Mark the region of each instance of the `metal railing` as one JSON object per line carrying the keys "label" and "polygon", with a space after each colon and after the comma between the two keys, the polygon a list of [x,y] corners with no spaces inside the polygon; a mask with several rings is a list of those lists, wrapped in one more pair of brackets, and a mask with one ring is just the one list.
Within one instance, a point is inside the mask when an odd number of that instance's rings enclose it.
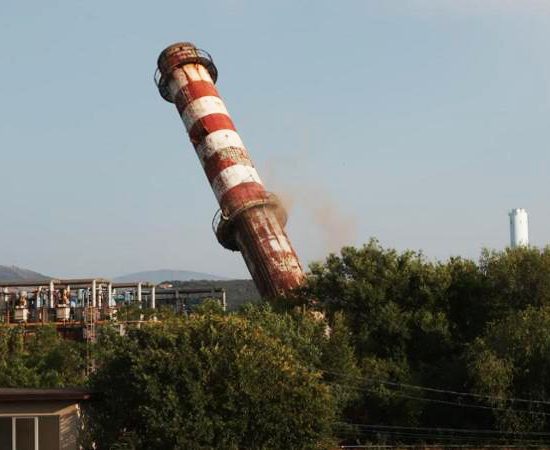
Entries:
{"label": "metal railing", "polygon": [[[155,70],[154,77],[154,82],[163,98],[172,103],[173,101],[168,88],[168,82],[170,79],[173,70],[186,64],[201,64],[207,69],[214,83],[217,81],[218,73],[217,69],[210,54],[204,50],[193,47],[183,45],[179,47],[175,47],[178,56],[175,63],[167,67],[163,67],[162,72],[160,67]],[[162,53],[159,59],[159,66],[161,66],[160,60],[162,59]]]}
{"label": "metal railing", "polygon": [[277,217],[283,226],[286,225],[287,217],[286,212],[279,199],[276,195],[270,192],[266,192],[266,197],[245,202],[240,206],[232,211],[230,215],[226,215],[221,209],[218,209],[215,214],[212,221],[212,228],[219,242],[227,248],[234,249],[235,245],[231,242],[233,239],[229,230],[231,225],[238,216],[249,209],[262,206],[270,206],[276,208]]}

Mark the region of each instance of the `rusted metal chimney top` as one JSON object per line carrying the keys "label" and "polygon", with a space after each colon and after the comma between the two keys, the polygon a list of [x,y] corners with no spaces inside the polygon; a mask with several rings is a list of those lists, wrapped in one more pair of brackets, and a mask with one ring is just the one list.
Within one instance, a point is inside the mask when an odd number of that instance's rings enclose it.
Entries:
{"label": "rusted metal chimney top", "polygon": [[197,48],[193,43],[187,42],[179,42],[171,45],[162,51],[157,61],[157,65],[158,69],[155,73],[155,81],[159,89],[161,96],[168,102],[175,103],[170,93],[169,85],[174,70],[187,64],[199,64],[205,67],[209,73],[211,78],[214,83],[217,81],[218,73],[217,69],[210,54],[203,50]]}

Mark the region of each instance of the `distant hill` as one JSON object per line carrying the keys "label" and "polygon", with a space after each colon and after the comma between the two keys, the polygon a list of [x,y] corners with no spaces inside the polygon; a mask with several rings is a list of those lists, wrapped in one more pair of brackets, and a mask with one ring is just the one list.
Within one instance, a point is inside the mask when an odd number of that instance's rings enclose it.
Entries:
{"label": "distant hill", "polygon": [[223,288],[226,292],[226,301],[228,310],[235,310],[239,308],[239,306],[245,303],[260,303],[262,300],[252,280],[248,280],[224,280],[218,281],[214,280],[176,281],[177,280],[168,281],[175,286],[180,286],[191,289],[200,288]]}
{"label": "distant hill", "polygon": [[196,280],[226,280],[226,278],[210,274],[190,271],[178,270],[154,270],[152,271],[146,271],[133,273],[113,278],[113,282],[128,282],[147,281],[153,283],[160,283],[169,280],[185,281]]}
{"label": "distant hill", "polygon": [[40,273],[25,269],[14,266],[6,266],[0,265],[0,281],[19,281],[36,280],[49,279],[49,277]]}

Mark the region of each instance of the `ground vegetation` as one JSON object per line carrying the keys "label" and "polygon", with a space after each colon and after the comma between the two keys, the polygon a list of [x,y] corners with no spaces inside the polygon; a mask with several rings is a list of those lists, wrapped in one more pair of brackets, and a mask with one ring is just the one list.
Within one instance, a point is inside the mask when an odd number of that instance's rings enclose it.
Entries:
{"label": "ground vegetation", "polygon": [[[455,257],[443,262],[429,260],[420,252],[385,249],[374,239],[360,248],[348,247],[311,266],[305,287],[291,296],[267,303],[243,305],[237,311],[223,312],[216,302],[206,302],[184,317],[175,317],[168,311],[144,312],[156,322],[120,333],[120,327],[109,324],[98,330],[98,342],[92,347],[59,338],[52,328],[44,327],[25,341],[21,328],[0,328],[0,386],[65,386],[86,384],[102,395],[89,411],[88,442],[94,440],[99,448],[153,449],[170,448],[230,448],[293,449],[327,448],[338,443],[400,443],[544,445],[550,442],[550,249],[527,248],[499,251],[483,251],[478,261]],[[95,362],[93,375],[87,377],[90,354]],[[145,314],[128,308],[123,314]]]}

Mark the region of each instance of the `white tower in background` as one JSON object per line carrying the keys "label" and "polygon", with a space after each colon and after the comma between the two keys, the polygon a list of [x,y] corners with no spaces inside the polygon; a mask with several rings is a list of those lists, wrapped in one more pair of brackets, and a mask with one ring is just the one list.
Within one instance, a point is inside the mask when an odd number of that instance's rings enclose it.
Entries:
{"label": "white tower in background", "polygon": [[515,248],[529,245],[528,232],[528,215],[525,209],[521,208],[517,208],[512,210],[509,214],[510,220],[510,238],[511,242],[510,244],[511,248]]}

